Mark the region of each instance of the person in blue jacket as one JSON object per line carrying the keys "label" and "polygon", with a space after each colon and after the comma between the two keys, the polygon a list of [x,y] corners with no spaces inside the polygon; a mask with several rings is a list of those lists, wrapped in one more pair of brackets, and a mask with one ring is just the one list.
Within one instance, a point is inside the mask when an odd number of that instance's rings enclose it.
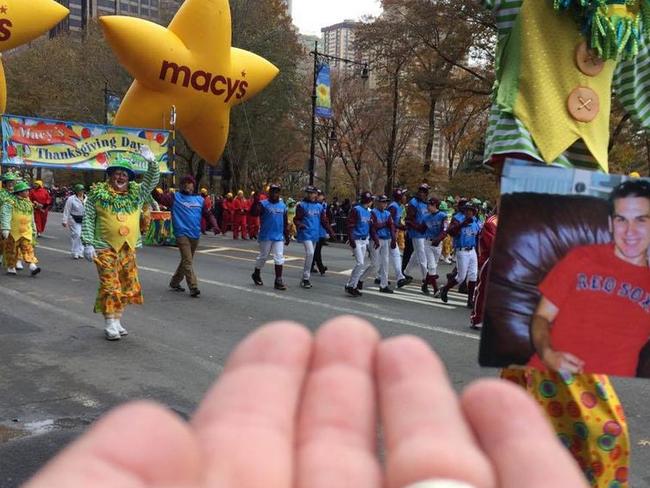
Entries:
{"label": "person in blue jacket", "polygon": [[215,218],[205,199],[200,195],[195,193],[196,182],[193,176],[187,175],[181,179],[179,192],[162,194],[153,191],[152,195],[157,202],[171,210],[172,218],[172,223],[177,244],[181,256],[181,260],[169,284],[170,288],[175,291],[182,292],[186,290],[180,285],[184,278],[190,290],[190,296],[195,298],[200,295],[197,278],[193,268],[193,257],[198,246],[201,233],[201,221],[203,217],[210,224],[215,235],[219,234],[220,230]]}
{"label": "person in blue jacket", "polygon": [[[371,265],[361,278],[360,283],[373,271],[379,276],[379,292],[393,294],[393,290],[389,287],[388,276],[388,272],[390,261],[390,249],[397,249],[396,234],[395,226],[390,212],[387,208],[389,200],[386,195],[380,195],[375,202],[374,207],[371,211],[370,234],[371,239],[370,248]],[[400,284],[398,280],[398,288]]]}
{"label": "person in blue jacket", "polygon": [[258,192],[256,192],[250,213],[252,217],[259,217],[261,224],[258,238],[259,252],[252,277],[254,283],[258,286],[263,286],[261,272],[270,254],[273,254],[275,269],[275,276],[274,289],[286,291],[287,287],[283,281],[284,246],[289,244],[290,240],[288,230],[288,207],[280,197],[281,189],[280,185],[272,184],[269,188],[268,199],[260,201]]}
{"label": "person in blue jacket", "polygon": [[427,262],[428,284],[432,286],[435,294],[439,293],[437,281],[439,277],[437,270],[438,266],[438,262],[442,253],[442,242],[446,236],[447,222],[448,217],[447,213],[439,210],[440,202],[438,198],[432,197],[428,199],[428,214],[425,219],[425,224],[427,228],[425,234],[428,241],[431,241],[425,243],[425,249],[427,256]]}
{"label": "person in blue jacket", "polygon": [[320,238],[321,226],[325,228],[330,235],[334,235],[329,223],[324,206],[317,201],[317,189],[312,186],[305,187],[305,198],[296,206],[296,214],[294,221],[297,231],[297,241],[303,244],[305,251],[305,259],[301,287],[308,289],[312,288],[311,279],[311,268],[314,256],[315,248]]}
{"label": "person in blue jacket", "polygon": [[474,292],[478,275],[478,258],[477,254],[478,240],[478,236],[481,230],[481,225],[476,217],[477,213],[476,207],[470,201],[461,208],[464,215],[462,222],[455,216],[447,231],[454,239],[453,244],[456,251],[457,267],[456,277],[450,275],[448,283],[442,289],[440,293],[441,300],[446,303],[448,300],[448,293],[454,286],[467,280],[468,297],[467,304],[469,308],[473,307]]}
{"label": "person in blue jacket", "polygon": [[359,203],[351,209],[348,219],[348,227],[349,243],[352,249],[355,260],[355,266],[345,287],[345,291],[350,295],[356,297],[362,296],[361,290],[363,286],[360,280],[370,265],[366,260],[366,255],[368,251],[370,232],[371,212],[369,208],[373,200],[373,194],[367,191],[361,194]]}
{"label": "person in blue jacket", "polygon": [[426,183],[419,186],[417,195],[409,201],[407,209],[406,224],[408,235],[411,238],[415,255],[419,266],[422,278],[422,284],[421,289],[424,294],[429,294],[429,285],[433,286],[435,282],[435,273],[432,260],[433,256],[429,245],[430,241],[427,237],[427,227],[425,220],[429,214],[428,203],[430,186]]}

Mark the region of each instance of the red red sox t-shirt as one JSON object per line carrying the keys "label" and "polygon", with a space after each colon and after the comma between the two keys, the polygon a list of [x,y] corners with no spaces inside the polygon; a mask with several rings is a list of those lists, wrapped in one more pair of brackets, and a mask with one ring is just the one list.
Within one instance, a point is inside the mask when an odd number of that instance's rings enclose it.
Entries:
{"label": "red red sox t-shirt", "polygon": [[[615,256],[613,244],[584,246],[573,249],[548,273],[539,287],[541,294],[559,308],[558,316],[551,325],[551,344],[554,350],[573,354],[585,362],[584,372],[626,376],[635,376],[640,351],[650,338],[650,268],[630,264]],[[547,369],[535,354],[528,365],[543,370]]]}

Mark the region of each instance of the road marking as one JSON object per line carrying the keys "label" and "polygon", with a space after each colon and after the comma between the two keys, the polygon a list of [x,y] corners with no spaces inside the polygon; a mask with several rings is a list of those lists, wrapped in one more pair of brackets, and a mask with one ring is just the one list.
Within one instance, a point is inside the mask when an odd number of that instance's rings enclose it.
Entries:
{"label": "road marking", "polygon": [[[313,306],[333,311],[338,315],[344,314],[357,315],[387,323],[393,325],[397,325],[432,331],[452,336],[465,338],[477,341],[480,340],[480,336],[474,333],[460,331],[440,326],[430,325],[422,323],[359,310],[335,305],[320,301],[304,299],[288,295],[284,295],[278,292],[272,292],[206,279],[201,279],[202,283],[214,285],[222,288],[226,288],[251,294],[299,304]],[[161,274],[168,276],[172,274],[173,270],[166,271],[161,269],[143,266],[138,266],[140,270],[156,274]],[[68,255],[69,251],[50,247],[38,246],[43,249]]]}
{"label": "road marking", "polygon": [[[214,253],[218,253],[228,251],[242,252],[257,255],[259,254],[259,250],[249,249],[245,249],[229,247],[216,247],[214,248],[204,249],[196,252],[201,254]],[[303,260],[305,258],[290,256],[284,256],[285,262],[287,262]],[[255,261],[256,259],[241,258],[251,261]],[[268,262],[272,261],[272,258],[270,258],[266,261]]]}
{"label": "road marking", "polygon": [[446,304],[442,302],[434,302],[433,300],[425,301],[416,297],[409,297],[404,295],[397,292],[390,294],[382,293],[378,291],[374,290],[368,290],[364,288],[361,293],[377,296],[384,298],[394,299],[407,302],[421,304],[427,306],[431,306],[444,309],[450,310],[454,310],[458,308],[452,304]]}
{"label": "road marking", "polygon": [[204,249],[197,251],[196,252],[200,254],[204,254],[216,252],[222,252],[230,249],[232,248],[224,247],[216,247],[214,248]]}

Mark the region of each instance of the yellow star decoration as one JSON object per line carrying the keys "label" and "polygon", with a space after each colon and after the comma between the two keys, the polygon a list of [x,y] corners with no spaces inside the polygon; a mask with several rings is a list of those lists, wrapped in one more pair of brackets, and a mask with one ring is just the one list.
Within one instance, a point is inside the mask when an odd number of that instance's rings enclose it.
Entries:
{"label": "yellow star decoration", "polygon": [[[62,20],[69,14],[69,10],[53,0],[0,0],[0,52],[8,51],[26,43],[44,34]],[[0,113],[4,113],[6,109],[7,93],[5,76],[3,67],[0,62]]]}
{"label": "yellow star decoration", "polygon": [[106,38],[120,62],[135,79],[124,99],[116,117],[115,124],[123,126],[149,128],[165,128],[171,106],[176,106],[177,114],[176,126],[196,152],[211,164],[216,164],[223,152],[228,136],[230,110],[233,106],[245,102],[265,88],[280,72],[274,65],[257,55],[231,46],[231,18],[228,0],[186,0],[167,28],[141,19],[121,16],[107,16],[100,19]]}

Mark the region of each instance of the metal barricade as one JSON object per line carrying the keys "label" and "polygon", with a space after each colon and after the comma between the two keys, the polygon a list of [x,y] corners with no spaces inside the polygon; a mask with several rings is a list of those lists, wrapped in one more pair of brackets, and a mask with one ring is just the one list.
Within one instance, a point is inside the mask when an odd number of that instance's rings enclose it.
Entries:
{"label": "metal barricade", "polygon": [[335,238],[337,242],[347,243],[348,239],[348,232],[347,228],[348,218],[345,216],[337,216],[335,219]]}

